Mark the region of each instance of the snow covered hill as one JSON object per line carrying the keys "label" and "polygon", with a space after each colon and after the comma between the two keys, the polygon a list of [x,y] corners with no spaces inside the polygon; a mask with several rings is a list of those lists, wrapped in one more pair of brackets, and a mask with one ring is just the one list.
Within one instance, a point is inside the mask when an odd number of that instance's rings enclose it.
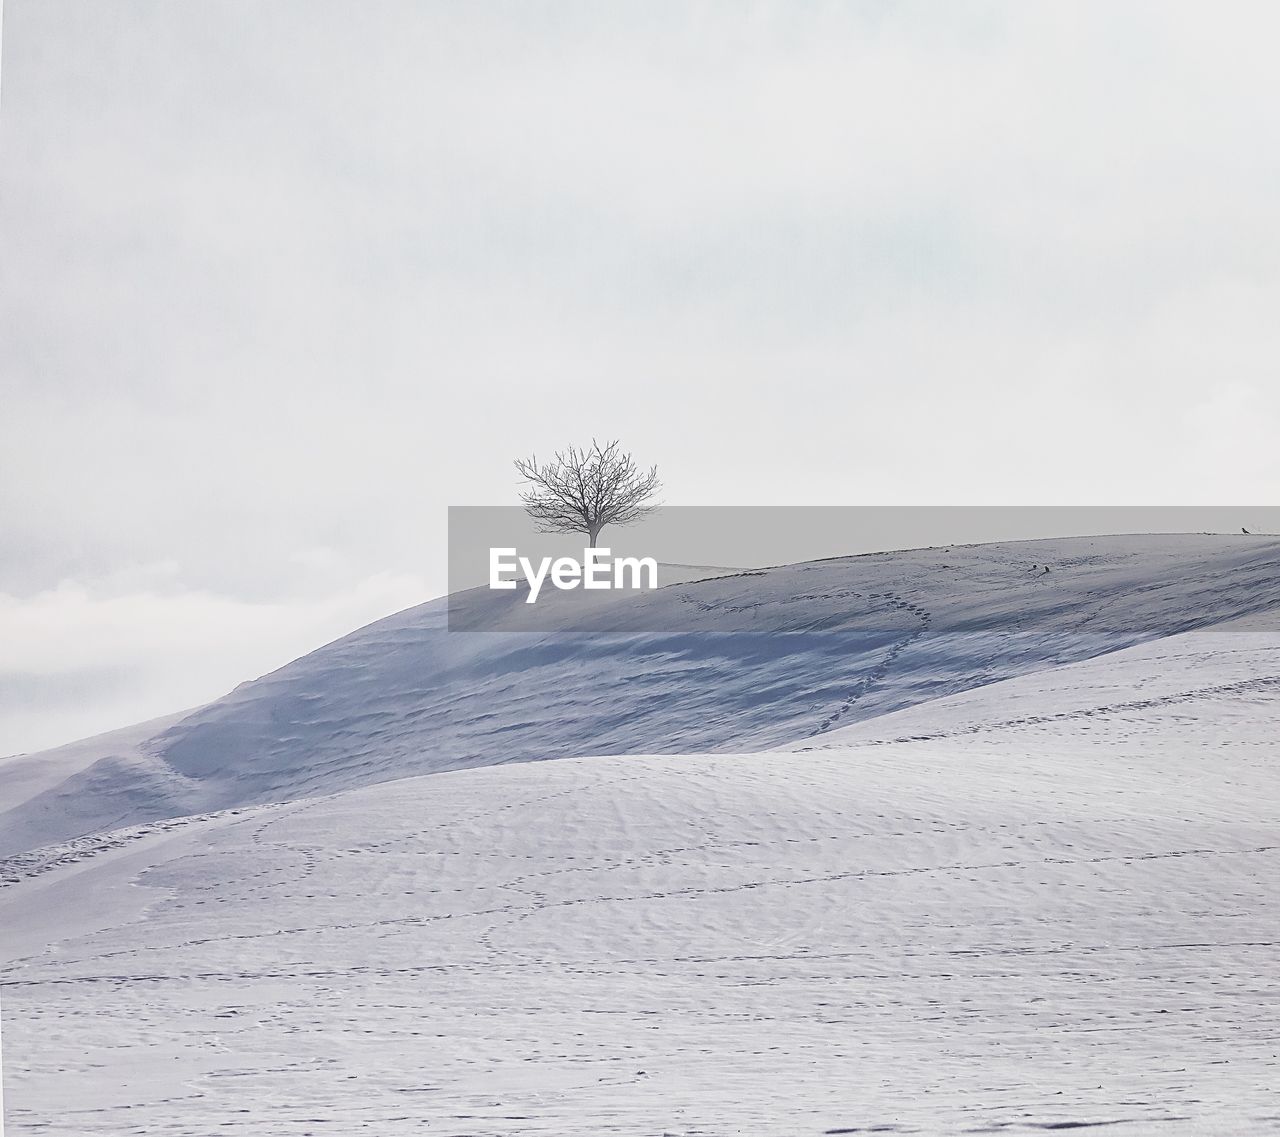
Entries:
{"label": "snow covered hill", "polygon": [[1273,539],[1209,535],[1071,539],[931,549],[830,560],[673,585],[644,596],[612,601],[573,634],[528,630],[529,610],[515,594],[474,593],[466,622],[485,631],[449,632],[443,600],[377,622],[191,713],[37,755],[0,760],[0,856],[106,829],[325,793],[444,770],[580,755],[761,749],[812,736],[946,695],[1280,604],[1280,543]]}
{"label": "snow covered hill", "polygon": [[[0,894],[0,956],[10,1137],[370,1135],[784,1137],[862,1133],[1029,1133],[1099,1126],[1122,1134],[1254,1134],[1280,1126],[1278,921],[1280,910],[1280,611],[1169,637],[1148,638],[1170,596],[1197,597],[1197,608],[1163,611],[1169,624],[1248,606],[1265,594],[1268,551],[1239,545],[1173,558],[1169,584],[1113,585],[1132,564],[1104,543],[1091,590],[1084,569],[1063,596],[1003,576],[1006,552],[963,551],[986,596],[945,594],[937,574],[864,570],[856,595],[891,591],[932,618],[831,728],[769,752],[600,756],[462,770],[146,825],[9,860]],[[1098,647],[1080,638],[1127,605],[1114,630],[1146,642],[1087,660],[1033,668],[1033,648],[1066,656]],[[334,648],[371,662],[371,640],[423,642],[418,612]],[[983,657],[1021,674],[975,687]],[[341,675],[338,657],[307,662],[303,675]],[[295,680],[279,679],[244,703],[281,698]],[[796,569],[789,596],[824,570]],[[813,589],[822,612],[839,585]],[[887,713],[856,721],[870,701]]]}

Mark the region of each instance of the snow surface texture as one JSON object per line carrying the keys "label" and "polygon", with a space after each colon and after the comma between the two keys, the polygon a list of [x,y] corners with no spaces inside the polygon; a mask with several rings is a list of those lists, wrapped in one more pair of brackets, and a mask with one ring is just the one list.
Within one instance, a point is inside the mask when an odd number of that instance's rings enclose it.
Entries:
{"label": "snow surface texture", "polygon": [[[445,770],[586,754],[715,752],[770,747],[995,681],[1280,604],[1280,542],[1253,536],[1099,538],[942,548],[823,561],[676,585],[643,596],[617,599],[594,622],[621,634],[610,636],[521,631],[533,616],[520,594],[477,592],[469,624],[486,632],[450,632],[445,602],[436,601],[375,623],[187,715],[33,757],[0,760],[0,856],[110,828],[312,795]],[[552,604],[580,594],[547,594]]]}
{"label": "snow surface texture", "polygon": [[[0,865],[0,950],[10,1134],[648,1134],[1019,1133],[1102,1125],[1121,1133],[1226,1134],[1280,1131],[1278,1014],[1280,549],[1274,542],[1174,539],[1053,542],[1058,569],[1035,590],[1017,570],[1044,558],[1047,542],[862,558],[705,583],[687,594],[797,622],[905,614],[913,620],[846,671],[826,647],[740,654],[739,670],[788,688],[750,698],[728,655],[695,654],[700,625],[689,629],[691,656],[646,692],[678,706],[636,717],[637,751],[676,748],[655,735],[663,721],[696,738],[700,720],[719,719],[717,745],[775,745],[767,753],[645,753],[499,765],[506,759],[568,756],[604,702],[643,706],[626,688],[664,665],[655,653],[633,671],[621,644],[591,656],[602,688],[556,692],[546,656],[532,652],[533,685],[518,697],[515,650],[503,637],[427,635],[431,606],[382,622],[185,719],[61,751],[42,782],[22,758],[0,790],[14,817],[113,768],[129,786],[198,732],[207,759],[217,730],[229,741],[216,792],[240,785],[246,799],[220,810],[153,820],[14,855]],[[511,725],[503,755],[493,725],[464,730],[458,708],[447,743],[432,742],[413,715],[408,641],[428,661],[450,651],[460,702]],[[379,760],[327,764],[325,792],[272,804],[251,798],[312,785],[301,773],[307,744],[332,757],[331,726],[341,720],[352,752]],[[395,779],[397,722],[439,769],[462,739],[472,769]],[[328,680],[333,704],[272,721],[269,708]],[[379,709],[363,736],[350,718],[361,694]],[[424,663],[417,691],[446,688]],[[1137,645],[1098,654],[1108,636]],[[344,672],[344,657],[376,677]]]}

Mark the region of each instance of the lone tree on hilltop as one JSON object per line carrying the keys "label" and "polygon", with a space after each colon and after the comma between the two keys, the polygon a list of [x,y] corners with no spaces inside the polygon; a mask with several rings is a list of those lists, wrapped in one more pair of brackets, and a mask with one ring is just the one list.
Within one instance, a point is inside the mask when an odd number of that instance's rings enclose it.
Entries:
{"label": "lone tree on hilltop", "polygon": [[522,503],[540,532],[585,533],[592,548],[605,525],[626,525],[647,515],[657,506],[651,502],[661,487],[655,465],[646,472],[639,469],[630,453],[622,451],[618,439],[602,445],[593,439],[590,447],[569,447],[541,465],[535,457],[515,460],[516,470],[528,484],[521,496]]}

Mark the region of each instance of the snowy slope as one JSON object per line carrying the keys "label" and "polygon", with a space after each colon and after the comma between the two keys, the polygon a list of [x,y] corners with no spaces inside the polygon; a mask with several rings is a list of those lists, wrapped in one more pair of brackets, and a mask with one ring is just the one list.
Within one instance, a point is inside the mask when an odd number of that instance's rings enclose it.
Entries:
{"label": "snowy slope", "polygon": [[17,881],[0,890],[0,945],[10,1134],[300,1137],[305,1134],[644,1135],[787,1137],[842,1133],[1033,1132],[1100,1125],[1119,1133],[1232,1135],[1276,1131],[1280,1114],[1278,923],[1280,912],[1280,626],[1274,616],[1168,638],[919,704],[769,753],[595,757],[451,772],[120,833],[8,867]]}
{"label": "snowy slope", "polygon": [[[449,632],[444,602],[437,601],[373,624],[174,722],[25,758],[0,760],[0,854],[21,851],[105,828],[323,793],[443,770],[577,755],[760,749],[815,735],[936,697],[1273,606],[1280,601],[1280,541],[1223,535],[1067,539],[868,555],[680,584],[611,604],[585,623],[616,635],[528,632],[529,608],[514,594],[473,593],[469,622],[487,632]],[[1053,567],[1048,577],[1029,570],[1033,564]]]}

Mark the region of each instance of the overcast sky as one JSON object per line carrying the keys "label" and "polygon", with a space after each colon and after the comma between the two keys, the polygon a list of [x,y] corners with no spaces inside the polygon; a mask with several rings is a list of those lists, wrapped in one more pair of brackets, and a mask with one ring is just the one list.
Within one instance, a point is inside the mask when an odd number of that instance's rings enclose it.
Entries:
{"label": "overcast sky", "polygon": [[201,702],[370,619],[444,591],[446,506],[514,501],[512,456],[614,434],[664,475],[667,501],[684,504],[1217,503],[1277,501],[1280,421],[1280,89],[1274,57],[1280,10],[1268,3],[1088,2],[511,2],[4,0],[0,115],[0,753],[37,748]]}

